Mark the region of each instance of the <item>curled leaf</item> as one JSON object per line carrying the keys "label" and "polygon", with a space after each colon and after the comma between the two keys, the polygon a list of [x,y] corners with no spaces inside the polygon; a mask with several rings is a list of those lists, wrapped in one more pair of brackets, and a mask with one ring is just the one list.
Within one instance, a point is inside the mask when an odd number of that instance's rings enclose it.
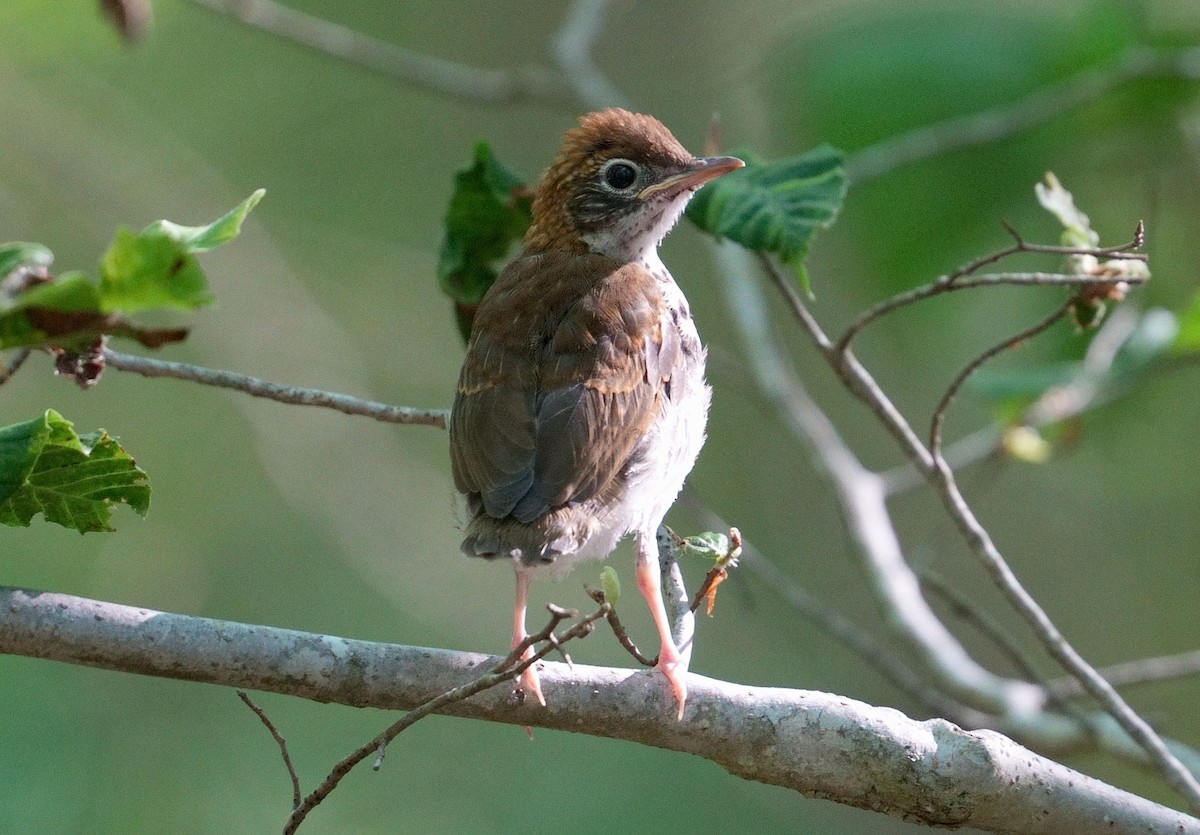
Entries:
{"label": "curled leaf", "polygon": [[610,566],[605,566],[601,571],[601,582],[605,601],[615,608],[620,595],[620,585],[619,578],[616,571]]}

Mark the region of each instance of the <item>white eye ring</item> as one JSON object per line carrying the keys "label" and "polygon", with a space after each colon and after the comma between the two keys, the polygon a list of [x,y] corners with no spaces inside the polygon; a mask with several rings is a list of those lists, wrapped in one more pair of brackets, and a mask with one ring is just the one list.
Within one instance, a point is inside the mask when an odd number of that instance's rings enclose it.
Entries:
{"label": "white eye ring", "polygon": [[606,187],[614,191],[621,192],[627,191],[634,187],[638,181],[639,169],[637,165],[627,159],[615,158],[606,162],[601,170],[602,182]]}

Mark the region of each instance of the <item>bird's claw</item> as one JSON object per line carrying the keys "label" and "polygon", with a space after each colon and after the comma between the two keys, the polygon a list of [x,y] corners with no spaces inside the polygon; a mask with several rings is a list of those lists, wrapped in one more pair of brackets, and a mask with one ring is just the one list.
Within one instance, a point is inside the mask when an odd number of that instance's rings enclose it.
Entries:
{"label": "bird's claw", "polygon": [[687,696],[686,676],[688,671],[686,661],[673,646],[664,645],[660,653],[660,657],[654,669],[663,674],[666,678],[671,688],[677,703],[677,721],[681,721],[684,713]]}
{"label": "bird's claw", "polygon": [[[547,703],[540,687],[540,677],[535,664],[532,664],[524,670],[520,676],[518,686],[527,693],[533,695],[541,706],[545,707]],[[529,647],[522,656],[523,661],[533,656],[534,653],[532,647]]]}

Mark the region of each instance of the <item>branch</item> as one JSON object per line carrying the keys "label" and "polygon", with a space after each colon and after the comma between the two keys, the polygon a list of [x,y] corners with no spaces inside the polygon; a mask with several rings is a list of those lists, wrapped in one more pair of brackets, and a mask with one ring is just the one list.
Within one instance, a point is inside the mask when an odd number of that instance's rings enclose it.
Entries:
{"label": "branch", "polygon": [[947,410],[968,378],[988,361],[1006,350],[1018,347],[1028,340],[1044,332],[1068,314],[1076,300],[1073,296],[1038,322],[984,351],[959,372],[945,392],[936,407],[932,417],[929,438],[929,449],[936,458],[940,458],[942,449],[942,430]]}
{"label": "branch", "polygon": [[566,103],[572,98],[567,87],[549,68],[532,65],[520,71],[485,69],[431,56],[371,37],[339,24],[290,8],[272,0],[189,0],[195,4],[233,18],[245,24],[353,65],[399,80],[470,101],[488,103],[514,103],[533,100]]}
{"label": "branch", "polygon": [[[1152,657],[1125,662],[1101,668],[1097,670],[1114,686],[1126,686],[1165,681],[1200,674],[1200,649],[1174,655]],[[1063,698],[1071,698],[1086,695],[1078,681],[1069,677],[1048,682],[1046,687]]]}
{"label": "branch", "polygon": [[240,699],[259,719],[266,728],[280,749],[281,758],[288,773],[292,788],[292,808],[295,809],[301,805],[302,797],[299,778],[293,764],[287,745],[286,740],[281,734],[262,708],[255,703],[244,690],[238,690],[237,694]]}
{"label": "branch", "polygon": [[[612,611],[607,603],[601,602],[600,608],[594,613],[579,620],[561,635],[555,635],[554,631],[563,620],[580,617],[578,612],[549,605],[551,619],[539,633],[528,636],[505,657],[498,662],[486,673],[471,681],[433,697],[408,712],[382,732],[339,761],[320,784],[301,801],[298,796],[284,827],[284,835],[293,835],[309,813],[327,797],[353,768],[372,753],[378,752],[375,769],[379,768],[386,747],[402,732],[423,718],[517,677],[533,664],[539,662],[552,651],[560,650],[562,643],[591,634],[594,622]],[[524,651],[538,643],[544,643],[534,654],[522,660]]]}
{"label": "branch", "polygon": [[135,356],[105,349],[104,358],[107,366],[149,377],[169,377],[243,392],[252,396],[269,399],[288,404],[324,407],[347,414],[366,416],[382,422],[425,425],[445,429],[447,425],[448,411],[395,406],[315,389],[286,386],[233,372],[209,369],[194,365]]}
{"label": "branch", "polygon": [[983,145],[1017,135],[1060,117],[1066,111],[1097,101],[1118,87],[1136,79],[1160,75],[1195,79],[1200,77],[1200,48],[1189,48],[1170,55],[1135,46],[1125,52],[1114,66],[1087,69],[1059,83],[1040,88],[1016,102],[921,127],[888,139],[852,154],[845,163],[848,180],[857,185],[879,177],[895,169],[959,149]]}
{"label": "branch", "polygon": [[1091,248],[1033,244],[1026,243],[1009,225],[1005,227],[1015,239],[1014,244],[964,265],[948,275],[943,275],[930,283],[898,294],[877,304],[856,318],[846,329],[836,342],[838,351],[845,351],[858,333],[879,318],[900,308],[947,292],[1000,285],[1054,285],[1071,287],[1104,286],[1122,282],[1132,285],[1144,284],[1148,278],[1142,275],[1097,275],[1057,273],[1006,273],[975,275],[979,269],[1019,253],[1054,254],[1068,256],[1092,256],[1098,258],[1120,256],[1130,260],[1145,260],[1146,255],[1130,252],[1144,243],[1143,227],[1140,222],[1130,243],[1115,247]]}
{"label": "branch", "polygon": [[[849,535],[860,555],[873,593],[889,626],[933,676],[937,684],[955,700],[994,716],[1038,713],[1045,702],[1045,694],[1037,685],[997,676],[975,661],[929,606],[921,594],[918,578],[908,564],[887,508],[883,480],[861,464],[832,423],[791,372],[770,339],[765,304],[747,274],[741,249],[724,243],[715,250],[730,278],[722,284],[730,295],[727,303],[746,342],[745,354],[753,366],[755,380],[786,418],[795,433],[809,442],[818,461],[832,483]],[[835,350],[800,300],[789,279],[775,272],[772,261],[760,256],[760,262],[791,303],[791,309],[814,329],[827,352]],[[911,449],[926,451],[891,403],[880,393],[876,408],[882,422],[895,433],[911,435]]]}
{"label": "branch", "polygon": [[592,56],[595,43],[601,33],[609,0],[574,0],[560,29],[551,42],[552,50],[557,64],[574,93],[585,105],[594,109],[616,106],[629,107],[627,99],[620,91],[597,67]]}
{"label": "branch", "polygon": [[[654,673],[545,662],[541,677],[550,699],[546,709],[494,688],[443,708],[446,715],[567,730],[632,741],[705,757],[741,777],[932,825],[971,826],[996,833],[1167,832],[1200,835],[1200,821],[1097,781],[1040,756],[991,731],[968,733],[943,720],[913,721],[897,711],[818,692],[741,686],[690,675],[688,721],[674,722],[670,695]],[[69,596],[0,587],[0,651],[114,670],[269,691],[355,706],[407,710],[478,677],[479,671],[496,663],[495,656],[384,644],[158,612]]]}
{"label": "branch", "polygon": [[[1023,617],[1050,654],[1068,672],[1078,678],[1083,686],[1140,746],[1158,766],[1170,784],[1187,799],[1193,808],[1200,809],[1200,783],[1157,734],[1069,643],[1044,610],[1019,581],[987,531],[966,502],[945,459],[927,450],[906,420],[869,373],[848,349],[840,349],[831,342],[790,282],[769,257],[760,254],[759,262],[782,294],[793,314],[847,388],[869,407],[898,442],[903,452],[926,476],[961,535],[1012,606]],[[872,474],[878,483],[880,505],[886,502],[879,476]]]}
{"label": "branch", "polygon": [[14,376],[20,369],[31,354],[32,350],[28,348],[15,349],[16,350],[0,369],[0,385],[2,385]]}

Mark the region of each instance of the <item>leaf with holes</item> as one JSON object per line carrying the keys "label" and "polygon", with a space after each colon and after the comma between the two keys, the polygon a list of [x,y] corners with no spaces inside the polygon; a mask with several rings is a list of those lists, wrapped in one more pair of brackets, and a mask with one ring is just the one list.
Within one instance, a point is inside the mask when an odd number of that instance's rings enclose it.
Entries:
{"label": "leaf with holes", "polygon": [[28,526],[37,513],[43,513],[46,520],[81,532],[114,530],[110,524],[112,504],[125,503],[143,517],[149,509],[150,488],[146,474],[123,448],[102,429],[82,436],[75,432],[72,424],[52,409],[37,418],[0,428],[0,523],[11,526]]}

